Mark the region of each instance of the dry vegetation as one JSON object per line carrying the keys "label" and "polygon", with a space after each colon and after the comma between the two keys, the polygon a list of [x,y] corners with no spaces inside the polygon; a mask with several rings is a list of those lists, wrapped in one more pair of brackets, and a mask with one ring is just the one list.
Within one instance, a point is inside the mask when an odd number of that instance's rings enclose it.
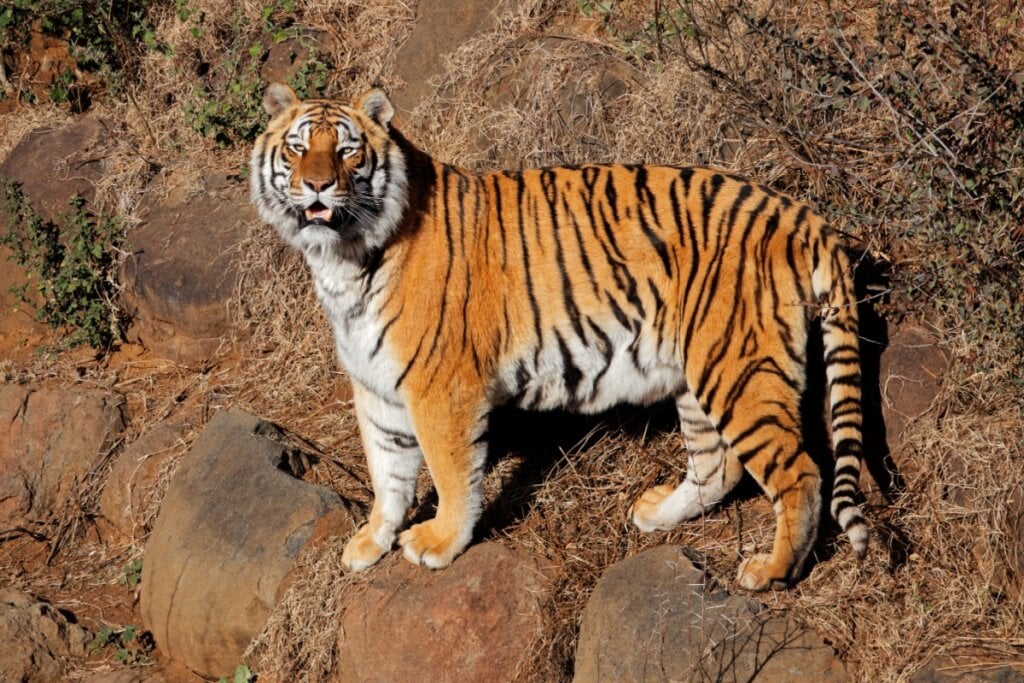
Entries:
{"label": "dry vegetation", "polygon": [[[790,610],[833,643],[856,680],[903,681],[935,655],[962,655],[961,665],[981,667],[1024,659],[1024,595],[1004,589],[1006,501],[1024,486],[1024,394],[1021,383],[1024,320],[1021,156],[1024,152],[1024,21],[1009,3],[878,2],[870,0],[795,3],[668,0],[618,3],[531,0],[506,11],[489,31],[451,51],[431,93],[401,120],[403,131],[437,158],[478,168],[588,161],[705,163],[747,174],[814,201],[872,258],[892,262],[894,277],[878,305],[892,322],[911,317],[933,325],[955,354],[935,416],[916,422],[897,454],[907,485],[868,509],[876,540],[865,562],[857,563],[845,542],[832,534],[820,545],[813,570],[793,590],[763,596],[769,607]],[[260,124],[258,62],[280,37],[306,36],[314,61],[297,84],[346,98],[372,83],[400,89],[395,60],[415,16],[415,1],[367,3],[356,0],[182,0],[151,3],[139,20],[155,42],[117,46],[119,75],[89,111],[126,122],[114,152],[116,172],[101,197],[130,221],[144,192],[193,192],[202,175],[244,172],[248,141]],[[541,437],[523,440],[520,427],[505,427],[488,480],[489,500],[498,500],[478,534],[532,553],[557,570],[547,629],[536,643],[536,664],[522,679],[567,679],[582,607],[605,566],[664,541],[694,545],[713,574],[728,585],[740,554],[770,544],[772,512],[757,495],[741,496],[703,521],[666,534],[641,535],[626,524],[627,506],[650,483],[680,475],[682,443],[665,411],[621,410],[596,421],[564,416],[500,415],[499,426],[529,424]],[[232,343],[221,363],[197,374],[156,360],[62,354],[5,370],[9,379],[41,378],[112,386],[130,399],[130,439],[169,414],[207,415],[220,406],[235,404],[283,425],[312,444],[323,455],[312,476],[354,501],[369,501],[368,480],[341,375],[332,357],[330,335],[296,255],[282,254],[273,235],[254,224],[236,307],[239,324],[253,333]],[[322,678],[335,666],[333,640],[344,595],[366,579],[343,574],[339,539],[311,555],[254,649],[257,670],[269,679]],[[42,99],[2,117],[0,158],[29,127],[68,119],[67,106]],[[98,546],[70,521],[53,535],[70,567]],[[115,564],[140,556],[143,530],[124,548],[103,551]],[[95,495],[86,495],[73,522],[95,516]],[[30,587],[38,578],[22,568],[16,581]],[[423,478],[418,500],[429,499],[429,480]]]}

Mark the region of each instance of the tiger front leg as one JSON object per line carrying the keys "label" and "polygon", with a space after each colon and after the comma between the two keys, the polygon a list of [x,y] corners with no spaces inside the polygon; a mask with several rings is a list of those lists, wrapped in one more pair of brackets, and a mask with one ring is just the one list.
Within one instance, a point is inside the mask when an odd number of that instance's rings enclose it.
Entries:
{"label": "tiger front leg", "polygon": [[487,450],[485,436],[487,424],[487,409],[467,409],[459,407],[467,404],[450,396],[421,400],[418,408],[412,410],[427,466],[435,485],[438,501],[435,518],[406,529],[398,538],[405,558],[411,562],[434,569],[448,566],[469,543],[476,523],[480,516],[483,499],[482,479]]}
{"label": "tiger front leg", "polygon": [[351,571],[360,571],[374,564],[393,546],[397,532],[404,522],[414,496],[416,482],[422,461],[422,454],[407,412],[402,408],[383,401],[354,380],[353,391],[355,408],[374,493],[374,501],[368,520],[347,543],[342,556],[343,565]]}

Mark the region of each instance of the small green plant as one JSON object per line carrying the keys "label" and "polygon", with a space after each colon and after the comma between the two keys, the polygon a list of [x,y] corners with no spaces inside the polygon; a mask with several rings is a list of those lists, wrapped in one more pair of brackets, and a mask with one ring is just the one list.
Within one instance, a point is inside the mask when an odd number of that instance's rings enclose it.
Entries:
{"label": "small green plant", "polygon": [[[116,252],[122,240],[121,223],[116,217],[88,210],[84,199],[77,196],[70,200],[70,211],[61,215],[59,224],[42,218],[33,208],[18,186],[6,179],[0,177],[0,194],[9,219],[7,230],[0,237],[0,243],[12,250],[10,259],[31,272],[36,279],[35,287],[42,302],[36,310],[36,319],[54,328],[67,330],[64,342],[70,347],[87,344],[97,348],[107,348],[120,337],[120,323],[116,300],[117,287],[115,278]],[[27,282],[9,289],[22,303],[32,304]]]}
{"label": "small green plant", "polygon": [[[183,106],[186,123],[195,131],[206,137],[213,138],[222,148],[252,142],[264,125],[264,113],[261,103],[263,85],[259,70],[266,52],[273,45],[293,39],[308,50],[308,55],[290,78],[290,83],[302,98],[321,94],[333,69],[329,61],[320,55],[316,45],[304,38],[303,29],[295,24],[296,5],[294,0],[271,0],[261,9],[261,21],[254,26],[240,11],[232,22],[226,48],[219,58],[198,64],[196,70],[197,79]],[[193,31],[202,29],[203,16],[195,12],[186,0],[175,0],[176,16],[182,21],[194,23]]]}
{"label": "small green plant", "polygon": [[140,631],[137,626],[130,624],[119,629],[111,626],[105,626],[98,631],[88,646],[89,652],[95,654],[102,652],[110,647],[115,648],[114,656],[117,661],[127,666],[140,666],[150,663],[150,658],[154,645],[151,635],[147,632]]}
{"label": "small green plant", "polygon": [[326,85],[329,76],[332,70],[332,65],[327,61],[320,59],[315,47],[310,47],[310,54],[302,63],[294,75],[289,79],[289,83],[301,99],[319,96]]}
{"label": "small green plant", "polygon": [[122,570],[122,575],[119,580],[119,584],[128,586],[130,588],[135,588],[141,582],[142,564],[141,558],[128,563]]}
{"label": "small green plant", "polygon": [[256,680],[255,674],[251,672],[248,666],[240,663],[236,668],[232,678],[230,680],[225,677],[218,678],[218,683],[250,683]]}
{"label": "small green plant", "polygon": [[596,13],[605,16],[611,13],[615,6],[614,0],[577,0],[578,9],[586,17],[591,17]]}

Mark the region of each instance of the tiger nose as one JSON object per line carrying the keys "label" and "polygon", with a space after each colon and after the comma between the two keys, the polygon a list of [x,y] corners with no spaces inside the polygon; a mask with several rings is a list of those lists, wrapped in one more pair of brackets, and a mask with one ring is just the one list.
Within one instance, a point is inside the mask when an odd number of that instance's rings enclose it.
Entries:
{"label": "tiger nose", "polygon": [[321,179],[307,178],[302,181],[309,188],[316,192],[322,192],[334,184],[334,179]]}

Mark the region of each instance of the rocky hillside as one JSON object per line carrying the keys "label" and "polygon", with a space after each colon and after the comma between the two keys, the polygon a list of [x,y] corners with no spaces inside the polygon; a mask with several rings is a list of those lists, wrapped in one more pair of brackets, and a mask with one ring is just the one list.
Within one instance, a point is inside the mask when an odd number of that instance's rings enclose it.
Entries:
{"label": "rocky hillside", "polygon": [[[690,0],[419,2],[158,0],[16,0],[0,8],[0,299],[0,644],[0,680],[179,681],[217,680],[462,681],[1024,681],[1024,258],[1024,19],[1012,2],[849,1],[824,5]],[[302,94],[350,97],[375,84],[388,90],[398,108],[397,127],[435,157],[477,169],[610,161],[716,165],[816,202],[859,253],[868,443],[862,483],[874,545],[859,563],[835,528],[826,528],[803,579],[791,590],[748,596],[732,581],[738,557],[769,547],[775,523],[770,506],[751,483],[708,517],[666,533],[642,534],[627,524],[627,509],[643,489],[681,476],[685,462],[672,407],[624,408],[596,417],[499,411],[493,416],[485,514],[472,547],[447,570],[430,573],[391,554],[366,573],[351,575],[340,566],[341,547],[366,514],[371,493],[347,386],[303,265],[258,219],[248,200],[246,166],[250,144],[266,120],[258,103],[267,82],[286,81]],[[436,501],[426,474],[419,481],[413,519],[428,517]]]}

